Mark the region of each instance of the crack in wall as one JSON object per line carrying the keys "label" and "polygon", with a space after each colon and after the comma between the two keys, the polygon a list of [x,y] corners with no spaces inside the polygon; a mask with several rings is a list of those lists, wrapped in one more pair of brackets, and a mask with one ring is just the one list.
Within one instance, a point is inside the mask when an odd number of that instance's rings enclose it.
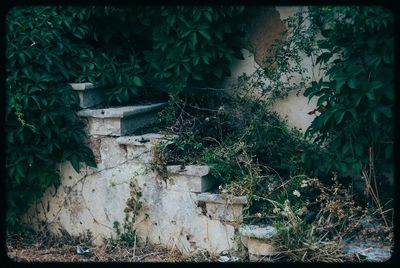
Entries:
{"label": "crack in wall", "polygon": [[[82,177],[71,186],[63,186],[65,187],[63,188],[68,190],[64,190],[64,196],[62,200],[62,202],[60,202],[60,207],[51,221],[47,214],[45,207],[43,203],[44,200],[41,200],[39,203],[41,205],[43,213],[45,220],[48,224],[51,224],[55,222],[63,209],[65,209],[65,203],[73,192],[75,193],[77,192],[73,190],[80,182],[81,184],[81,188],[82,189],[78,190],[77,194],[81,193],[83,200],[84,198],[83,194],[82,194],[85,182],[87,178],[87,177],[98,174],[104,171],[109,170],[116,168],[120,165],[126,164],[127,163],[134,162],[134,160],[127,160],[114,167],[105,168],[92,173],[88,174],[86,168],[85,175]],[[93,215],[91,211],[87,207],[87,204],[85,200],[85,208],[87,208],[88,209],[94,220],[98,222]],[[112,229],[111,227],[98,223],[108,228]],[[37,202],[35,206],[37,208],[37,207],[38,203]],[[39,212],[38,211],[36,208],[36,212]],[[62,185],[58,186],[61,187]]]}

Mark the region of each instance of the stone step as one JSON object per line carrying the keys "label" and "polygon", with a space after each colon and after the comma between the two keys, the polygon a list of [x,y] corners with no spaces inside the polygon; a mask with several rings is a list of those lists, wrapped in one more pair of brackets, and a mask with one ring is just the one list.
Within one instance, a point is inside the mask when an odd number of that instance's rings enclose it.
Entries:
{"label": "stone step", "polygon": [[210,170],[209,166],[191,165],[185,166],[183,167],[179,165],[172,165],[167,167],[168,178],[166,186],[168,190],[176,191],[189,192],[199,193],[204,192],[210,189],[215,185],[216,181],[208,175]]}
{"label": "stone step", "polygon": [[158,117],[157,113],[168,104],[164,102],[165,103],[159,103],[148,105],[140,105],[111,108],[97,109],[85,109],[78,112],[78,115],[83,118],[87,118],[88,122],[87,127],[87,131],[88,135],[113,136],[123,136],[131,134],[137,130],[152,124],[158,122]]}
{"label": "stone step", "polygon": [[201,193],[197,197],[198,204],[205,203],[206,215],[211,219],[219,220],[224,221],[235,222],[239,223],[243,221],[243,217],[242,213],[244,204],[247,204],[247,200],[246,196],[237,196],[225,194]]}
{"label": "stone step", "polygon": [[250,261],[260,261],[265,260],[269,257],[274,256],[274,247],[272,242],[272,238],[277,234],[277,230],[273,226],[267,225],[241,225],[239,229],[239,233],[241,236],[242,243],[247,247]]}
{"label": "stone step", "polygon": [[129,136],[117,137],[116,142],[120,145],[125,145],[127,150],[127,159],[130,160],[141,157],[144,161],[150,161],[151,155],[149,154],[151,149],[155,143],[161,142],[166,143],[170,143],[172,138],[176,137],[176,135],[163,134],[153,133],[148,133],[141,135],[133,136]]}
{"label": "stone step", "polygon": [[80,107],[83,108],[88,108],[100,104],[105,101],[105,95],[104,90],[97,87],[92,83],[86,82],[88,83],[70,83],[71,87],[78,92],[79,97],[80,101]]}
{"label": "stone step", "polygon": [[144,147],[147,143],[157,141],[168,141],[172,138],[177,136],[175,135],[164,134],[154,133],[147,133],[147,134],[131,136],[127,136],[119,137],[117,139],[117,143],[122,144],[120,145],[135,146]]}

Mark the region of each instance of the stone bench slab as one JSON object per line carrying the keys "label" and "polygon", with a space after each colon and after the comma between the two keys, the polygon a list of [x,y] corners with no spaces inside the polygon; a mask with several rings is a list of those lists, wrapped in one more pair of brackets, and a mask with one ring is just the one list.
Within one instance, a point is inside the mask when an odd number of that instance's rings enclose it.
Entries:
{"label": "stone bench slab", "polygon": [[107,118],[122,118],[140,114],[147,113],[151,111],[158,110],[166,106],[166,102],[162,103],[158,103],[149,105],[141,105],[127,106],[110,108],[98,109],[87,109],[79,111],[78,115],[82,117],[95,118],[100,118],[104,119]]}
{"label": "stone bench slab", "polygon": [[88,122],[87,129],[88,135],[115,136],[123,136],[131,134],[139,129],[158,122],[158,111],[165,107],[166,103],[156,103],[158,104],[147,105],[127,106],[114,108],[94,109],[85,109],[78,112],[78,116],[85,118],[87,118]]}
{"label": "stone bench slab", "polygon": [[83,91],[88,89],[92,89],[95,88],[94,84],[89,82],[84,82],[86,83],[70,83],[71,87],[75,90],[79,91]]}
{"label": "stone bench slab", "polygon": [[98,88],[92,83],[70,83],[70,84],[73,89],[73,90],[77,91],[79,96],[80,102],[80,107],[83,108],[88,108],[100,104],[105,101],[105,95],[104,90]]}
{"label": "stone bench slab", "polygon": [[205,176],[209,174],[210,170],[209,166],[205,165],[192,165],[184,166],[182,169],[182,166],[178,165],[171,165],[166,167],[169,174],[174,175],[192,176],[199,177]]}

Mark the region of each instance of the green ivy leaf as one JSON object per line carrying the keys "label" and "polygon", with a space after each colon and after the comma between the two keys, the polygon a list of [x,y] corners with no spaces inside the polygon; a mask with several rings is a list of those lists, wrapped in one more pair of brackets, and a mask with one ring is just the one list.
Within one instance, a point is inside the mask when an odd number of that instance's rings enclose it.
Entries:
{"label": "green ivy leaf", "polygon": [[335,90],[337,94],[339,94],[342,87],[346,82],[346,80],[337,80],[335,86]]}
{"label": "green ivy leaf", "polygon": [[23,52],[19,52],[21,53],[18,53],[18,55],[22,65],[24,65],[26,63],[25,56]]}
{"label": "green ivy leaf", "polygon": [[376,124],[378,124],[378,116],[376,111],[372,111],[371,114],[372,121]]}
{"label": "green ivy leaf", "polygon": [[342,153],[344,156],[348,154],[350,151],[350,145],[351,144],[347,143],[343,145],[342,149]]}
{"label": "green ivy leaf", "polygon": [[352,171],[357,174],[358,172],[358,174],[361,173],[362,169],[362,167],[361,163],[357,162],[356,162],[352,164]]}
{"label": "green ivy leaf", "polygon": [[80,169],[80,166],[78,158],[77,158],[76,154],[72,154],[69,159],[71,164],[76,172],[79,173]]}
{"label": "green ivy leaf", "polygon": [[197,36],[196,32],[192,32],[191,37],[191,43],[194,48],[197,44]]}
{"label": "green ivy leaf", "polygon": [[332,57],[332,53],[330,52],[325,52],[323,53],[317,57],[316,62],[317,63],[315,64],[324,63],[328,62],[331,57]]}
{"label": "green ivy leaf", "polygon": [[370,91],[381,88],[384,84],[380,81],[374,81],[369,84],[369,89]]}
{"label": "green ivy leaf", "polygon": [[318,100],[317,103],[317,107],[322,106],[320,105],[324,104],[324,102],[328,101],[328,100],[330,96],[328,94],[324,94],[326,95],[322,95]]}
{"label": "green ivy leaf", "polygon": [[202,56],[202,58],[203,62],[209,65],[209,63],[210,65],[209,60],[207,56]]}
{"label": "green ivy leaf", "polygon": [[337,122],[335,123],[339,124],[341,123],[343,119],[346,112],[345,110],[339,110],[335,115],[336,120]]}
{"label": "green ivy leaf", "polygon": [[200,73],[192,73],[192,75],[193,79],[198,80],[203,80],[203,78]]}
{"label": "green ivy leaf", "polygon": [[97,166],[96,162],[94,161],[93,157],[86,157],[84,160],[86,164],[90,167],[96,168]]}
{"label": "green ivy leaf", "polygon": [[348,169],[347,165],[345,163],[341,162],[337,162],[336,161],[335,166],[339,172],[343,173],[347,171]]}
{"label": "green ivy leaf", "polygon": [[376,100],[375,99],[375,96],[373,91],[371,90],[369,91],[368,91],[365,93],[368,99],[372,101]]}
{"label": "green ivy leaf", "polygon": [[211,24],[212,21],[212,16],[207,10],[204,14],[204,15]]}
{"label": "green ivy leaf", "polygon": [[356,79],[354,78],[350,78],[352,79],[348,80],[348,86],[353,89],[356,89]]}

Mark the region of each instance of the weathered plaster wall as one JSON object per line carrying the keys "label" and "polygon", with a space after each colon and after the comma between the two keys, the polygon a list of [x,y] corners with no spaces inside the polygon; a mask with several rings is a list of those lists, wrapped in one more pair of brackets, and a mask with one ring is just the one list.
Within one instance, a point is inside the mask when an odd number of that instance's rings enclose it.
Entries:
{"label": "weathered plaster wall", "polygon": [[[248,35],[249,43],[247,48],[254,53],[254,60],[259,66],[263,67],[266,65],[262,62],[268,54],[267,49],[273,45],[276,39],[281,38],[280,33],[288,28],[286,26],[282,21],[280,17],[280,13],[273,7],[251,7],[257,9],[257,12],[252,20],[252,25],[249,30]],[[286,36],[282,37],[285,38]]]}
{"label": "weathered plaster wall", "polygon": [[63,229],[72,235],[79,235],[85,233],[86,230],[90,230],[93,234],[94,238],[94,242],[98,244],[102,242],[101,235],[108,236],[114,234],[113,225],[114,221],[123,222],[125,216],[123,211],[126,202],[130,195],[129,183],[133,176],[134,172],[140,168],[133,159],[128,159],[126,149],[115,142],[115,138],[103,137],[91,137],[90,145],[94,152],[98,166],[97,170],[82,164],[80,173],[77,173],[68,161],[60,165],[61,186],[56,189],[53,187],[48,189],[44,194],[44,198],[34,205],[25,216],[25,220],[34,227],[38,228],[42,225],[48,227],[52,231],[58,235]]}
{"label": "weathered plaster wall", "polygon": [[[244,73],[249,76],[262,67],[262,60],[267,54],[267,50],[273,43],[276,39],[281,38],[279,33],[288,27],[282,21],[295,13],[299,9],[296,7],[259,7],[259,13],[255,16],[253,29],[249,33],[249,39],[250,43],[247,49],[243,49],[244,60],[235,60],[231,66],[231,77],[227,78],[224,83],[224,87],[231,88],[237,84],[238,78]],[[307,114],[316,108],[316,97],[310,101],[302,95],[305,89],[299,89],[299,94],[296,92],[291,92],[288,97],[282,100],[277,100],[271,109],[276,112],[288,120],[289,126],[299,128],[304,132],[316,116]],[[309,75],[312,76],[313,71],[311,60],[304,56],[302,64],[309,70]],[[268,78],[263,81],[268,85],[269,83]]]}

